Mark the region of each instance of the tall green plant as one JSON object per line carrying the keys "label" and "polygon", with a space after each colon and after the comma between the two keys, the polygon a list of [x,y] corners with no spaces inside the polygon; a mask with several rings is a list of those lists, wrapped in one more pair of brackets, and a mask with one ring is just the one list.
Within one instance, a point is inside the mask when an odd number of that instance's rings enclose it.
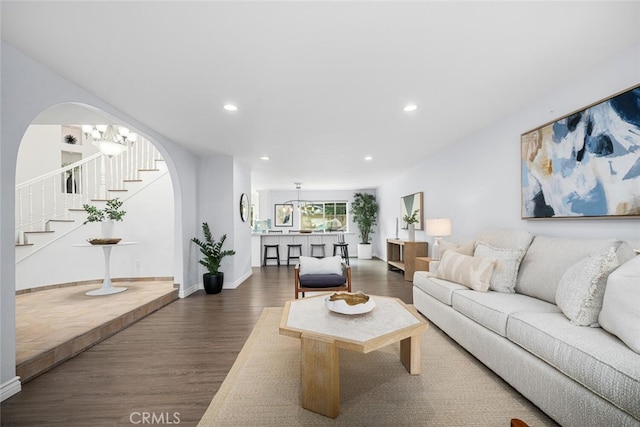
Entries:
{"label": "tall green plant", "polygon": [[199,260],[199,263],[206,267],[207,271],[211,274],[218,274],[222,259],[226,256],[231,256],[236,254],[235,250],[222,250],[222,247],[226,239],[227,235],[225,234],[217,241],[214,239],[209,226],[207,222],[203,222],[202,226],[204,237],[204,241],[196,237],[192,238],[192,241],[199,247],[204,259]]}
{"label": "tall green plant", "polygon": [[374,228],[377,223],[378,204],[374,195],[366,193],[355,193],[350,213],[353,215],[353,219],[356,223],[359,230],[360,242],[363,244],[370,244],[370,235],[374,232]]}

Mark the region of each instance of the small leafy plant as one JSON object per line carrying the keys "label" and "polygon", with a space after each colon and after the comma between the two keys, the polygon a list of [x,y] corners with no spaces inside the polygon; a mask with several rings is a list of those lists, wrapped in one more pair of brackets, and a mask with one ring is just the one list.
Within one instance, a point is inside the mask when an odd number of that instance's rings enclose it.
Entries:
{"label": "small leafy plant", "polygon": [[206,267],[207,271],[211,274],[218,274],[222,259],[226,256],[231,256],[236,254],[235,250],[222,250],[222,247],[226,239],[227,235],[223,234],[218,241],[214,239],[207,221],[202,224],[204,236],[204,241],[196,237],[192,238],[192,241],[199,247],[204,259],[199,260],[200,264]]}
{"label": "small leafy plant", "polygon": [[419,212],[419,209],[418,209],[414,211],[413,212],[411,216],[407,215],[404,215],[403,217],[403,221],[404,221],[408,224],[406,225],[418,223],[418,219],[417,216]]}
{"label": "small leafy plant", "polygon": [[95,206],[86,204],[83,205],[83,209],[87,212],[88,216],[86,221],[82,224],[86,224],[90,222],[101,222],[109,220],[122,221],[126,211],[120,209],[124,203],[117,198],[107,201],[105,209],[100,209]]}

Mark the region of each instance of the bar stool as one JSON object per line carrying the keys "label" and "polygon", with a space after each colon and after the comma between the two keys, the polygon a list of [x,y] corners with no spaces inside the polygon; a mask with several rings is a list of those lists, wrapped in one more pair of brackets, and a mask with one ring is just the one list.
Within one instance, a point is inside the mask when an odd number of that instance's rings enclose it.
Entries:
{"label": "bar stool", "polygon": [[[302,254],[302,244],[287,244],[287,266],[291,265],[290,264],[290,259],[295,259],[299,260],[299,259]],[[292,254],[292,249],[298,253],[296,254]]]}
{"label": "bar stool", "polygon": [[[264,244],[264,248],[263,261],[262,265],[265,266],[267,265],[267,260],[273,259],[277,260],[277,265],[280,266],[279,245],[277,244]],[[268,252],[269,252],[270,249],[275,249],[275,256],[269,256]]]}
{"label": "bar stool", "polygon": [[340,250],[340,254],[343,259],[344,259],[346,264],[349,265],[348,243],[346,243],[344,238],[344,234],[338,234],[338,241],[337,243],[333,243],[333,255],[334,257],[337,253],[338,249]]}
{"label": "bar stool", "polygon": [[[320,258],[324,258],[326,255],[325,250],[325,246],[327,246],[323,243],[316,243],[318,244],[311,243],[310,246],[310,256],[313,257]],[[315,253],[318,252],[318,254]]]}

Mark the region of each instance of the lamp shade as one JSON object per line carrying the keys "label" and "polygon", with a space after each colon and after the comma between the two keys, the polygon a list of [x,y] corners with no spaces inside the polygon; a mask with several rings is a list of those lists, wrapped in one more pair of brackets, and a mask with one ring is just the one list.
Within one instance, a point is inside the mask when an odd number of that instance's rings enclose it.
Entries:
{"label": "lamp shade", "polygon": [[429,236],[435,236],[439,237],[451,235],[451,220],[447,218],[439,218],[435,219],[426,219],[426,234]]}

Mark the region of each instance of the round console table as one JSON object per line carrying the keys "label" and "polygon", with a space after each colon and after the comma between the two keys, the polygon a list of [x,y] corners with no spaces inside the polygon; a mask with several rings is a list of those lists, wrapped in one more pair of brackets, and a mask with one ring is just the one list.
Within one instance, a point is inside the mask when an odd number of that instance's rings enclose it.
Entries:
{"label": "round console table", "polygon": [[138,242],[120,242],[116,244],[94,245],[87,243],[71,245],[74,247],[91,248],[102,248],[104,255],[104,280],[101,288],[86,292],[85,295],[92,296],[108,295],[126,291],[126,287],[113,287],[110,276],[110,256],[111,248],[138,244]]}

